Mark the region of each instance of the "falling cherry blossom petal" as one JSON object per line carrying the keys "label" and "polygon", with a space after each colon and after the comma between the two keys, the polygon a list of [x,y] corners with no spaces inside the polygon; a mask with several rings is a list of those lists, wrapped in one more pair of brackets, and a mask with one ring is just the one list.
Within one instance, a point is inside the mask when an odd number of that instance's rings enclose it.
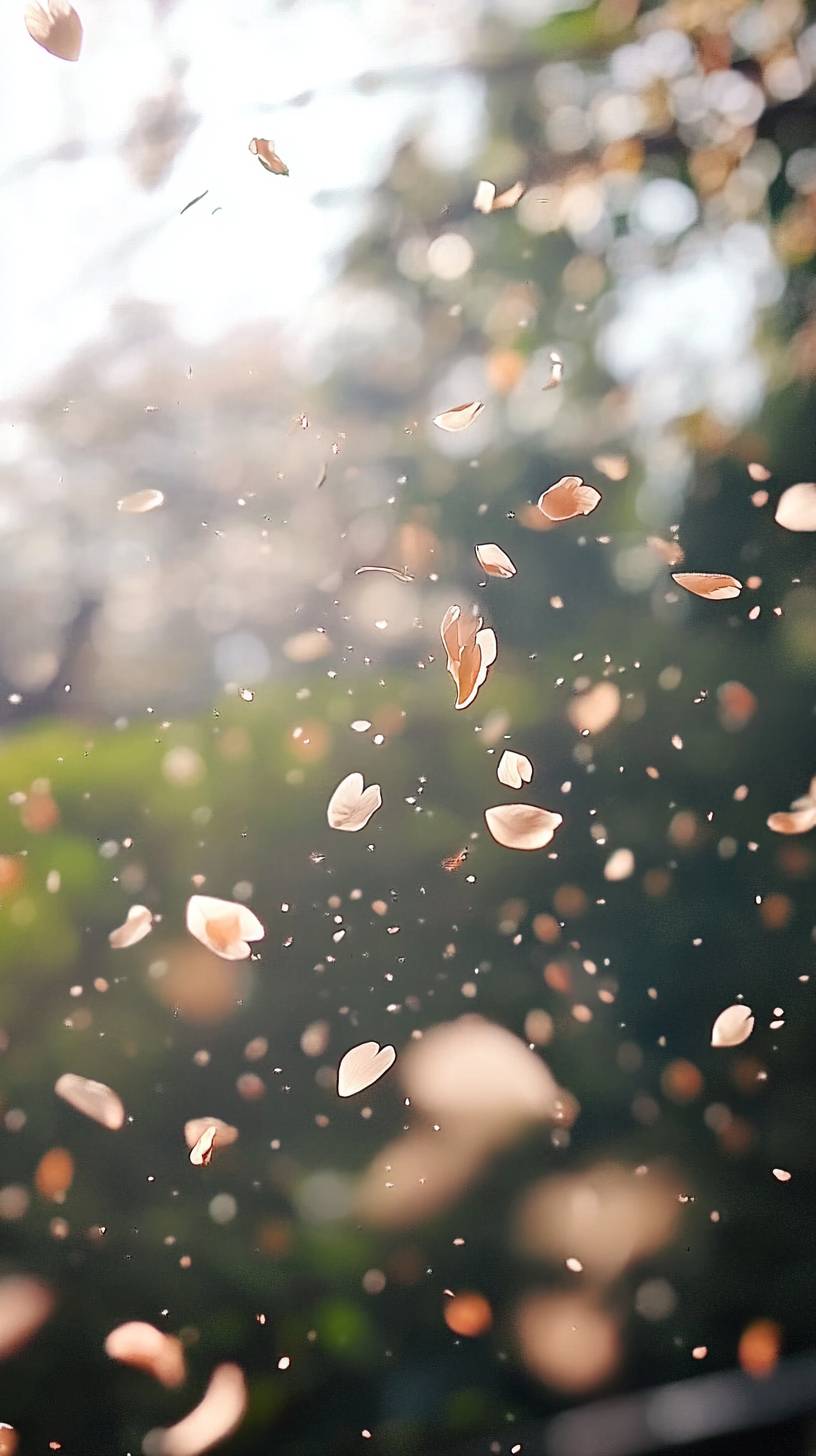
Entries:
{"label": "falling cherry blossom petal", "polygon": [[647,536],[647,543],[661,558],[669,566],[681,565],[685,559],[685,553],[680,543],[655,536]]}
{"label": "falling cherry blossom petal", "polygon": [[816,826],[816,803],[808,801],[806,806],[786,812],[782,811],[773,813],[767,819],[767,827],[773,832],[784,835],[795,835],[807,833]]}
{"label": "falling cherry blossom petal", "polygon": [[55,1301],[51,1290],[39,1280],[26,1275],[8,1275],[0,1279],[0,1360],[7,1358],[26,1345],[51,1314]]}
{"label": "falling cherry blossom petal", "polygon": [[373,815],[382,805],[382,797],[380,785],[372,784],[365,788],[363,775],[358,772],[352,772],[341,781],[333,792],[327,807],[327,822],[332,829],[348,832],[357,832],[365,827]]}
{"label": "falling cherry blossom petal", "polygon": [[542,493],[537,502],[538,508],[547,519],[554,522],[560,522],[587,515],[594,511],[601,502],[602,496],[598,489],[586,484],[579,476],[567,476],[562,478]]}
{"label": "falling cherry blossom petal", "polygon": [[608,859],[604,867],[604,878],[611,883],[621,882],[631,877],[635,868],[635,858],[633,852],[628,848],[622,847],[615,850]]}
{"label": "falling cherry blossom petal", "polygon": [[183,1383],[186,1375],[183,1345],[178,1338],[163,1332],[146,1322],[130,1321],[117,1327],[107,1335],[104,1346],[105,1352],[111,1359],[141,1370],[151,1375],[167,1388],[174,1388]]}
{"label": "falling cherry blossom petal", "polygon": [[526,189],[524,184],[520,181],[518,181],[503,192],[497,195],[494,200],[492,206],[491,211],[496,211],[513,209],[524,194]]}
{"label": "falling cherry blossom petal", "polygon": [[109,943],[113,949],[127,948],[136,944],[145,938],[153,928],[153,915],[150,909],[142,905],[134,905],[129,909],[125,922],[110,932],[108,937]]}
{"label": "falling cherry blossom petal", "polygon": [[489,214],[492,210],[496,192],[495,184],[487,180],[480,180],[477,185],[476,191],[473,202],[473,208],[484,214]]}
{"label": "falling cherry blossom petal", "polygon": [[238,1427],[245,1412],[247,1403],[247,1387],[243,1371],[235,1364],[222,1364],[215,1369],[202,1400],[187,1416],[171,1427],[154,1429],[147,1433],[142,1444],[143,1456],[198,1456],[226,1438]]}
{"label": "falling cherry blossom petal", "polygon": [[447,656],[447,669],[453,678],[457,688],[456,709],[466,709],[474,700],[497,656],[497,639],[492,629],[482,627],[482,618],[476,615],[463,616],[457,603],[446,610],[441,624],[440,632]]}
{"label": "falling cherry blossom petal", "polygon": [[117,511],[128,514],[143,514],[156,509],[164,503],[165,496],[159,489],[145,489],[130,494],[117,502]]}
{"label": "falling cherry blossom petal", "polygon": [[79,1112],[110,1130],[118,1130],[123,1126],[125,1119],[125,1109],[119,1096],[106,1084],[71,1073],[64,1073],[57,1081],[54,1089],[56,1094]]}
{"label": "falling cherry blossom petal", "polygon": [[785,489],[778,503],[775,514],[775,521],[786,530],[793,532],[816,532],[816,482],[800,482]]}
{"label": "falling cherry blossom petal", "polygon": [[747,469],[750,479],[756,483],[765,482],[771,478],[771,471],[759,462],[749,462]]}
{"label": "falling cherry blossom petal", "polygon": [[737,1003],[723,1010],[714,1021],[711,1033],[711,1047],[724,1048],[739,1046],[747,1040],[753,1031],[755,1023],[751,1008],[741,1003]]}
{"label": "falling cherry blossom petal", "polygon": [[524,755],[511,750],[504,750],[496,771],[499,782],[514,789],[520,789],[524,783],[529,783],[533,775],[533,766],[529,759]]}
{"label": "falling cherry blossom petal", "polygon": [[474,401],[456,406],[433,417],[433,423],[440,429],[447,432],[459,432],[469,427],[485,407],[483,402]]}
{"label": "falling cherry blossom petal", "polygon": [[83,38],[83,27],[78,14],[66,0],[43,0],[39,3],[34,2],[27,5],[24,15],[25,26],[33,40],[51,54],[65,61],[74,62],[78,60],[81,50]]}
{"label": "falling cherry blossom petal", "polygon": [[355,575],[358,576],[365,573],[379,573],[388,575],[398,580],[405,582],[411,582],[416,579],[409,571],[390,567],[375,565],[365,565],[355,569]]}
{"label": "falling cherry blossom petal", "polygon": [[477,559],[481,567],[488,575],[506,579],[516,575],[516,567],[507,554],[496,543],[479,544],[474,548]]}
{"label": "falling cherry blossom petal", "polygon": [[555,352],[551,352],[549,356],[550,366],[550,373],[549,377],[542,387],[545,392],[556,388],[563,382],[564,366],[563,360],[559,354]]}
{"label": "falling cherry blossom petal", "polygon": [[567,715],[573,727],[580,733],[598,734],[603,731],[614,721],[620,710],[621,694],[617,684],[608,680],[602,680],[580,695],[572,699],[567,706]]}
{"label": "falling cherry blossom petal", "polygon": [[208,1116],[188,1120],[184,1126],[184,1138],[187,1146],[191,1151],[209,1129],[213,1129],[216,1133],[218,1148],[222,1149],[233,1144],[238,1140],[239,1134],[238,1129],[215,1116]]}
{"label": "falling cherry blossom petal", "polygon": [[277,154],[273,142],[262,138],[252,138],[249,144],[248,149],[259,161],[266,170],[276,175],[289,176],[289,168]]}
{"label": "falling cherry blossom petal", "polygon": [[628,458],[623,455],[609,454],[611,455],[600,454],[593,457],[592,462],[595,468],[614,482],[620,482],[628,477],[630,466]]}
{"label": "falling cherry blossom petal", "polygon": [[337,1092],[339,1097],[346,1098],[354,1095],[366,1089],[385,1075],[395,1063],[397,1056],[395,1048],[391,1045],[381,1045],[375,1041],[369,1041],[357,1045],[345,1053],[339,1063],[337,1073]]}
{"label": "falling cherry blossom petal", "polygon": [[511,849],[532,851],[546,847],[563,821],[561,814],[535,806],[524,804],[505,804],[485,809],[484,815],[488,830],[498,844]]}
{"label": "falling cherry blossom petal", "polygon": [[244,904],[209,896],[193,895],[188,901],[186,913],[186,927],[193,937],[221,958],[228,960],[245,960],[251,955],[251,946],[247,943],[263,939],[265,932],[264,927],[251,910]]}
{"label": "falling cherry blossom petal", "polygon": [[727,600],[739,597],[743,584],[730,574],[723,574],[700,572],[690,572],[688,573],[672,573],[672,579],[685,590],[694,595],[711,600]]}
{"label": "falling cherry blossom petal", "polygon": [[202,1132],[189,1153],[189,1161],[194,1166],[208,1166],[211,1160],[217,1136],[217,1127],[211,1124]]}

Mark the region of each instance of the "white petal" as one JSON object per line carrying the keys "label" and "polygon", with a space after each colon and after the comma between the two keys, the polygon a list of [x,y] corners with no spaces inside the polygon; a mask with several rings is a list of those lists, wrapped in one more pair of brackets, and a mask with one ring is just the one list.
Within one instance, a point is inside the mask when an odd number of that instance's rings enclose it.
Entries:
{"label": "white petal", "polygon": [[126,496],[117,502],[117,509],[122,513],[140,514],[149,512],[161,506],[165,500],[162,492],[156,489],[145,489]]}
{"label": "white petal", "polygon": [[478,544],[474,549],[477,559],[483,570],[489,575],[506,579],[515,575],[517,570],[515,565],[506,553],[495,543]]}
{"label": "white petal", "polygon": [[149,908],[141,905],[134,905],[129,909],[125,922],[109,933],[109,942],[112,948],[116,949],[127,948],[138,943],[150,933],[153,923],[153,915]]}
{"label": "white petal", "polygon": [[249,958],[251,951],[247,942],[263,939],[265,932],[263,926],[251,910],[243,904],[209,896],[193,895],[188,901],[186,913],[187,929],[198,941],[223,959],[238,960]]}
{"label": "white petal", "polygon": [[376,1041],[368,1041],[355,1046],[345,1053],[339,1063],[337,1077],[337,1091],[339,1096],[345,1098],[356,1094],[370,1086],[386,1074],[396,1060],[396,1049],[391,1045],[380,1046]]}
{"label": "white petal", "polygon": [[76,1110],[110,1130],[118,1130],[123,1126],[125,1119],[125,1110],[120,1098],[111,1088],[104,1084],[75,1074],[65,1073],[57,1081],[54,1089],[56,1094]]}
{"label": "white petal", "polygon": [[179,1339],[159,1330],[146,1322],[132,1321],[119,1326],[108,1334],[104,1346],[105,1352],[111,1359],[144,1371],[152,1375],[168,1388],[176,1387],[184,1381],[186,1374],[183,1347]]}
{"label": "white petal", "polygon": [[505,750],[497,767],[497,777],[500,782],[509,787],[516,789],[521,789],[523,783],[529,783],[533,775],[533,767],[529,759],[524,755],[511,750]]}
{"label": "white petal", "polygon": [[608,859],[604,867],[604,878],[609,882],[622,882],[631,876],[635,868],[635,857],[630,849],[623,847],[614,851]]}
{"label": "white petal", "polygon": [[473,202],[474,209],[488,215],[491,211],[496,194],[496,187],[492,182],[485,180],[479,180]]}
{"label": "white petal", "polygon": [[240,1367],[233,1364],[223,1364],[215,1369],[201,1402],[184,1418],[172,1427],[152,1429],[145,1437],[142,1444],[143,1456],[197,1456],[226,1438],[237,1428],[246,1410],[247,1400],[246,1380]]}
{"label": "white petal", "polygon": [[354,771],[341,781],[331,796],[327,809],[327,822],[331,828],[348,832],[355,832],[364,828],[374,814],[382,805],[381,787],[375,783],[364,789],[364,775]]}
{"label": "white petal", "polygon": [[433,422],[440,429],[447,432],[459,432],[469,427],[484,408],[483,402],[475,401],[456,406],[434,417]]}
{"label": "white petal", "polygon": [[556,831],[563,821],[560,814],[535,806],[524,804],[509,804],[487,808],[484,815],[488,830],[496,842],[507,848],[522,850],[535,850],[543,848],[550,843]]}
{"label": "white petal", "polygon": [[751,1008],[742,1004],[733,1004],[718,1015],[713,1025],[711,1035],[711,1046],[716,1047],[734,1047],[742,1044],[750,1037],[755,1023]]}
{"label": "white petal", "polygon": [[816,482],[799,482],[784,491],[777,505],[775,516],[776,522],[785,529],[794,532],[816,532]]}

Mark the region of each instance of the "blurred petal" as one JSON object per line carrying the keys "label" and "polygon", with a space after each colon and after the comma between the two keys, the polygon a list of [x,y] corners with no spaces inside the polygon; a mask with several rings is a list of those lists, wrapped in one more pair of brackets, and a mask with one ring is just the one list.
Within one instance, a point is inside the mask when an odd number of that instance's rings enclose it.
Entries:
{"label": "blurred petal", "polygon": [[55,1301],[51,1290],[39,1280],[25,1275],[10,1275],[0,1279],[0,1360],[9,1357],[25,1346],[51,1314]]}
{"label": "blurred petal", "polygon": [[792,532],[816,532],[816,482],[802,482],[791,486],[785,490],[778,503],[775,514],[775,521],[785,529]]}
{"label": "blurred petal", "polygon": [[81,51],[83,36],[83,28],[78,14],[66,0],[44,0],[40,3],[33,2],[27,5],[24,15],[25,24],[29,34],[37,43],[55,57],[72,62],[77,61]]}
{"label": "blurred petal", "polygon": [[188,1415],[174,1426],[152,1430],[145,1436],[142,1446],[144,1456],[197,1456],[228,1437],[238,1426],[246,1410],[247,1400],[246,1381],[242,1370],[234,1364],[223,1364],[215,1370],[202,1400]]}
{"label": "blurred petal", "polygon": [[117,509],[122,513],[140,514],[149,512],[161,506],[165,498],[162,492],[156,489],[146,489],[131,494],[117,501]]}
{"label": "blurred petal", "polygon": [[144,1322],[133,1321],[121,1325],[110,1332],[105,1341],[105,1352],[111,1359],[144,1371],[158,1380],[169,1389],[182,1384],[186,1374],[183,1346],[179,1339],[169,1335]]}
{"label": "blurred petal", "polygon": [[57,1095],[79,1112],[110,1130],[118,1130],[123,1126],[125,1119],[125,1110],[120,1098],[111,1088],[104,1084],[75,1074],[65,1073],[57,1080],[54,1090]]}

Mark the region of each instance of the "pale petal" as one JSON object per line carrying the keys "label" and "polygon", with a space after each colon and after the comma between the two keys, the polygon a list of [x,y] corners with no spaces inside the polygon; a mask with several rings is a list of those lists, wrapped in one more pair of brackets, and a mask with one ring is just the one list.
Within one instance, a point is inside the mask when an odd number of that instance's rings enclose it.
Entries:
{"label": "pale petal", "polygon": [[104,1084],[75,1074],[65,1073],[57,1080],[54,1090],[57,1095],[76,1110],[110,1130],[118,1130],[123,1126],[125,1119],[125,1110],[120,1098],[111,1088]]}
{"label": "pale petal", "polygon": [[495,662],[497,654],[497,641],[494,631],[490,628],[478,630],[473,647],[463,651],[457,683],[458,689],[455,709],[464,709],[471,705],[485,681],[490,667]]}
{"label": "pale petal", "polygon": [[567,707],[567,714],[572,725],[577,731],[583,733],[598,734],[610,725],[617,716],[620,708],[621,694],[617,684],[608,680],[602,680],[584,693],[570,701]]}
{"label": "pale petal", "polygon": [[182,1384],[186,1374],[183,1346],[178,1338],[167,1334],[144,1322],[132,1321],[117,1327],[108,1334],[105,1341],[105,1352],[111,1359],[144,1371],[153,1376],[169,1389]]}
{"label": "pale petal", "polygon": [[615,482],[620,482],[628,476],[630,466],[628,458],[623,455],[609,455],[601,454],[594,457],[592,462],[595,467],[609,479]]}
{"label": "pale petal", "polygon": [[355,1046],[345,1053],[339,1062],[337,1076],[337,1094],[343,1098],[350,1097],[364,1090],[385,1075],[395,1062],[397,1056],[395,1048],[391,1045],[380,1046],[376,1041],[368,1041]]}
{"label": "pale petal", "polygon": [[497,195],[494,200],[491,211],[507,210],[513,208],[523,196],[526,189],[522,182],[518,181],[503,192]]}
{"label": "pale petal", "polygon": [[363,829],[382,804],[381,788],[377,783],[365,788],[363,775],[358,772],[352,772],[340,782],[331,797],[327,809],[327,820],[330,827],[334,829],[349,832],[355,832]]}
{"label": "pale petal", "polygon": [[189,1153],[189,1161],[194,1166],[207,1166],[211,1160],[217,1135],[217,1127],[211,1123],[201,1133]]}
{"label": "pale petal", "polygon": [[249,151],[256,156],[266,170],[276,175],[289,176],[289,168],[276,153],[273,142],[262,138],[252,138],[249,144]]}
{"label": "pale petal", "polygon": [[711,1046],[716,1047],[733,1047],[741,1045],[749,1038],[754,1028],[754,1018],[750,1007],[737,1003],[727,1008],[718,1015],[713,1024],[711,1035]]}
{"label": "pale petal", "polygon": [[36,42],[51,54],[66,61],[75,62],[79,58],[83,37],[83,28],[78,14],[66,0],[42,0],[42,3],[29,3],[23,17],[29,34]]}
{"label": "pale petal", "polygon": [[563,821],[560,814],[535,806],[524,804],[508,804],[487,808],[484,815],[488,830],[496,842],[507,848],[527,851],[541,849],[550,843],[556,831]]}
{"label": "pale petal", "polygon": [[216,1131],[218,1147],[223,1148],[237,1142],[239,1135],[238,1129],[215,1116],[192,1118],[184,1124],[184,1137],[188,1148],[192,1150],[205,1132],[212,1127]]}
{"label": "pale petal", "polygon": [[0,1359],[5,1359],[27,1344],[51,1313],[55,1302],[51,1290],[39,1280],[25,1275],[10,1275],[0,1279]]}
{"label": "pale petal", "polygon": [[315,629],[299,633],[286,639],[283,645],[284,654],[288,660],[300,664],[309,663],[320,659],[330,651],[331,643],[328,635]]}
{"label": "pale petal", "polygon": [[670,566],[682,564],[685,558],[685,552],[678,542],[655,536],[648,536],[647,542],[658,554],[665,563]]}
{"label": "pale petal", "polygon": [[750,479],[756,483],[767,481],[771,476],[771,471],[759,462],[752,462],[748,464],[747,469]]}
{"label": "pale petal", "polygon": [[175,1425],[167,1428],[155,1428],[146,1435],[142,1444],[143,1456],[197,1456],[228,1437],[238,1426],[245,1412],[247,1403],[247,1388],[243,1371],[235,1364],[223,1364],[216,1368],[201,1402],[183,1419]]}
{"label": "pale petal", "polygon": [[604,867],[604,877],[609,883],[621,882],[631,877],[635,868],[635,857],[630,849],[622,847],[614,851],[608,859]]}
{"label": "pale petal", "polygon": [[816,532],[816,482],[801,482],[790,487],[784,491],[778,503],[775,514],[775,521],[786,530],[794,532]]}
{"label": "pale petal", "polygon": [[601,493],[595,488],[586,484],[579,476],[568,476],[562,478],[542,493],[538,500],[538,507],[548,520],[555,522],[565,521],[580,516],[586,516],[595,510],[602,500]]}
{"label": "pale petal", "polygon": [[479,180],[473,202],[474,209],[484,214],[490,214],[496,194],[496,187],[492,182],[485,180]]}
{"label": "pale petal", "polygon": [[434,417],[433,422],[440,429],[447,432],[459,432],[469,427],[485,407],[482,402],[475,401],[456,406]]}
{"label": "pale petal", "polygon": [[188,902],[186,912],[186,923],[188,931],[202,944],[222,958],[228,960],[241,960],[249,957],[252,952],[248,943],[262,939],[265,933],[263,925],[248,907],[240,903],[203,895],[192,895]]}
{"label": "pale petal", "polygon": [[787,812],[782,811],[771,814],[767,820],[767,827],[776,833],[784,835],[795,835],[807,833],[816,826],[816,806],[808,800],[807,804],[803,807]]}
{"label": "pale petal", "polygon": [[502,784],[515,789],[520,789],[523,783],[529,783],[533,775],[533,767],[529,759],[524,755],[511,750],[505,750],[497,766],[497,778]]}
{"label": "pale petal", "polygon": [[480,544],[474,548],[477,559],[483,570],[489,575],[501,578],[510,578],[516,574],[516,566],[505,552],[495,543]]}
{"label": "pale petal", "polygon": [[551,1119],[556,1115],[561,1092],[544,1061],[519,1038],[505,1028],[478,1015],[466,1015],[428,1029],[420,1040],[411,1042],[401,1058],[401,1080],[413,1106],[449,1130],[454,1122],[470,1141],[492,1141],[517,1128],[519,1123]]}
{"label": "pale petal", "polygon": [[112,948],[116,949],[127,948],[138,943],[150,933],[153,923],[153,916],[150,908],[140,905],[134,905],[129,909],[125,922],[109,933],[108,939]]}
{"label": "pale petal", "polygon": [[677,584],[690,593],[711,600],[727,600],[739,597],[743,584],[730,574],[723,574],[698,572],[673,573],[672,578]]}
{"label": "pale petal", "polygon": [[140,514],[149,512],[161,506],[165,499],[163,493],[156,489],[145,489],[131,494],[117,501],[117,509],[122,513]]}

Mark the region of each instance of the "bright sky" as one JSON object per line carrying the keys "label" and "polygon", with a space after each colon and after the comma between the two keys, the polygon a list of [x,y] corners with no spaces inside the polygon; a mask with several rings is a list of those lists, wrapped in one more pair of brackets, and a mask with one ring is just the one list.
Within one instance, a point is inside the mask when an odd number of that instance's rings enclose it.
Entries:
{"label": "bright sky", "polygon": [[[233,0],[226,6],[181,0],[159,21],[147,0],[112,7],[99,0],[76,0],[86,31],[79,63],[61,63],[32,42],[23,25],[23,3],[9,3],[0,14],[0,53],[5,59],[0,101],[0,192],[4,221],[0,236],[1,394],[15,396],[37,383],[81,344],[104,329],[112,302],[134,296],[172,306],[177,328],[195,341],[210,341],[241,319],[296,317],[325,283],[328,261],[358,222],[361,194],[377,181],[409,119],[441,107],[456,118],[448,143],[453,164],[474,140],[474,112],[456,79],[433,88],[391,87],[366,95],[343,84],[368,70],[455,61],[473,30],[474,6],[450,0],[441,14],[428,0],[359,0],[312,0],[308,6]],[[187,64],[182,84],[187,105],[200,119],[162,186],[147,192],[135,181],[119,148],[142,102],[165,94],[177,59]],[[289,179],[270,177],[246,149],[253,134],[272,138],[292,171]],[[348,192],[348,204],[316,206],[313,197],[322,191]],[[182,218],[179,208],[207,187],[210,195]],[[280,105],[307,90],[317,94],[307,106]],[[445,106],[448,86],[458,86],[455,108]],[[70,144],[76,159],[59,160],[59,149]]]}

